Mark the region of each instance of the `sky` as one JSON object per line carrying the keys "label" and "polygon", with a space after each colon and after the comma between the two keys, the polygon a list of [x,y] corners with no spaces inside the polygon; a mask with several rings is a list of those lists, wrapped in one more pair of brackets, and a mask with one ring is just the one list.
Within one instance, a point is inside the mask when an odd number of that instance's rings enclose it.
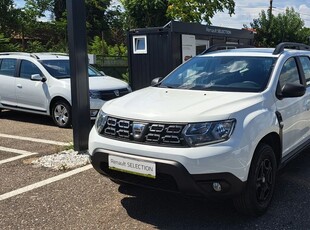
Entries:
{"label": "sky", "polygon": [[[241,0],[235,0],[235,13],[231,18],[227,12],[222,13],[217,13],[211,21],[213,26],[218,26],[234,28],[238,29],[243,28],[243,24],[250,26],[250,22],[254,22],[252,20],[259,17],[259,13],[263,10],[267,11],[270,4],[270,0],[253,0],[249,1]],[[299,13],[301,18],[305,21],[305,26],[310,28],[310,0],[296,0],[292,1],[286,0],[273,0],[273,14],[283,13],[287,7],[293,7],[295,11]]]}
{"label": "sky", "polygon": [[[212,25],[217,26],[235,28],[239,29],[243,28],[243,24],[250,26],[250,22],[254,19],[259,17],[259,13],[263,10],[267,10],[269,7],[270,0],[253,0],[249,1],[241,0],[235,0],[235,14],[230,17],[227,11],[222,13],[218,13],[211,19]],[[296,12],[300,13],[301,18],[305,21],[305,26],[310,28],[310,4],[309,0],[273,0],[273,13],[276,14],[285,12],[285,8],[289,7],[293,7]],[[15,0],[16,7],[22,7],[24,4],[24,0]]]}

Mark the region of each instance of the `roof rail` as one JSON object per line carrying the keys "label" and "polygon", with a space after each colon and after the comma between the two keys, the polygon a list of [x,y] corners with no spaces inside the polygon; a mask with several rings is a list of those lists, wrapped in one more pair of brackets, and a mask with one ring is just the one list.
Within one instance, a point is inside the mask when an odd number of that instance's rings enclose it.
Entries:
{"label": "roof rail", "polygon": [[61,56],[59,55],[65,56],[69,56],[69,54],[68,53],[54,52],[39,52],[37,53],[33,53],[33,54],[38,55],[42,54],[40,55],[58,55]]}
{"label": "roof rail", "polygon": [[32,53],[22,52],[0,52],[0,55],[21,55],[28,56],[38,59],[40,58],[36,55]]}
{"label": "roof rail", "polygon": [[285,48],[289,48],[289,47],[299,50],[310,50],[310,46],[300,43],[288,42],[283,42],[279,44],[278,44],[273,52],[274,55],[279,54],[284,51]]}
{"label": "roof rail", "polygon": [[236,44],[217,44],[219,45],[214,45],[210,47],[201,53],[202,54],[204,54],[220,50],[234,49],[241,48],[251,48],[255,47],[250,45]]}

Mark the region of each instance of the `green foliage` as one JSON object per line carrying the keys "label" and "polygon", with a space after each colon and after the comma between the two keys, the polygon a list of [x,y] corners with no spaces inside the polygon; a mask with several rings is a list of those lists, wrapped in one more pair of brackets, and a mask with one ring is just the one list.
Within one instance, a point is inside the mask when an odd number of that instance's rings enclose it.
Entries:
{"label": "green foliage", "polygon": [[127,48],[124,44],[120,44],[120,45],[117,44],[113,46],[111,45],[108,46],[108,55],[111,56],[127,56]]}
{"label": "green foliage", "polygon": [[125,82],[129,83],[129,73],[127,69],[127,72],[122,74],[122,78]]}
{"label": "green foliage", "polygon": [[35,41],[37,40],[33,41],[29,41],[27,45],[27,52],[46,52],[46,49],[44,45],[39,41]]}
{"label": "green foliage", "polygon": [[308,37],[310,36],[309,29],[304,28],[304,22],[301,18],[299,14],[292,8],[287,8],[285,12],[281,13],[276,16],[270,14],[263,11],[259,14],[259,19],[254,19],[250,26],[257,31],[255,38],[255,42],[257,46],[274,47],[281,42],[287,41],[296,42],[309,43]]}
{"label": "green foliage", "polygon": [[189,0],[168,0],[169,4],[167,11],[167,15],[172,18],[186,22],[200,22],[205,21],[209,24],[211,24],[210,19],[218,12],[223,12],[226,8],[230,15],[234,14],[234,10],[235,4],[234,0]]}
{"label": "green foliage", "polygon": [[106,41],[101,39],[99,36],[95,36],[92,42],[90,43],[89,48],[89,53],[90,53],[103,56],[127,56],[127,48],[124,44],[112,45],[108,45]]}
{"label": "green foliage", "polygon": [[210,19],[214,16],[216,12],[223,12],[226,8],[231,16],[234,12],[235,5],[234,0],[165,0],[155,0],[151,1],[145,0],[120,0],[124,7],[126,16],[128,28],[140,28],[154,26],[162,26],[172,19],[176,20],[180,20],[186,22],[202,22],[204,21],[211,25]]}
{"label": "green foliage", "polygon": [[9,38],[7,38],[2,34],[0,32],[0,52],[11,52],[20,51],[21,49],[19,45],[17,44],[11,43]]}
{"label": "green foliage", "polygon": [[126,16],[126,21],[127,29],[132,28],[139,28],[155,26],[161,26],[167,23],[171,19],[166,13],[168,6],[168,0],[151,0],[153,1],[145,0],[121,0],[121,2],[124,7]]}
{"label": "green foliage", "polygon": [[98,36],[95,36],[92,42],[90,43],[89,48],[89,53],[95,54],[98,55],[103,55],[107,56],[108,54],[108,47],[107,43]]}
{"label": "green foliage", "polygon": [[6,36],[10,36],[14,31],[14,26],[16,26],[17,22],[17,11],[14,7],[14,1],[12,0],[1,0],[0,3],[0,16],[1,14],[0,21],[0,33],[2,33]]}

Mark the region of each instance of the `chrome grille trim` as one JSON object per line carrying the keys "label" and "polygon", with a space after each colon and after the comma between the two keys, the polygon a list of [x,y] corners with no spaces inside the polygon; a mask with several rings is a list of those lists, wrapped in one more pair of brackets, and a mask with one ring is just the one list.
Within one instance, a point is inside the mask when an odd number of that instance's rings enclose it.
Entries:
{"label": "chrome grille trim", "polygon": [[117,123],[120,128],[124,128],[129,129],[130,123],[128,120],[119,120],[118,123]]}
{"label": "chrome grille trim", "polygon": [[182,126],[178,125],[172,125],[170,126],[166,129],[166,130],[167,133],[176,134],[182,133],[181,132],[183,128]]}
{"label": "chrome grille trim", "polygon": [[164,129],[165,126],[161,124],[152,124],[149,128],[150,132],[157,132],[161,133]]}
{"label": "chrome grille trim", "polygon": [[134,142],[145,144],[164,146],[171,145],[171,146],[188,147],[182,135],[182,132],[187,124],[172,124],[166,123],[146,122],[142,122],[134,120],[130,120],[112,117],[108,117],[105,125],[102,132],[99,134],[108,138],[119,139],[123,141]]}
{"label": "chrome grille trim", "polygon": [[168,143],[179,144],[180,142],[180,138],[179,140],[178,136],[172,136],[174,135],[169,136],[171,135],[167,135],[162,138],[163,140],[163,142]]}
{"label": "chrome grille trim", "polygon": [[117,123],[117,120],[114,118],[110,118],[110,116],[107,120],[107,124],[110,126],[111,126],[115,127]]}
{"label": "chrome grille trim", "polygon": [[160,139],[160,135],[158,134],[148,133],[150,134],[147,134],[145,138],[146,138],[146,141],[154,142],[158,142]]}
{"label": "chrome grille trim", "polygon": [[110,135],[115,135],[116,133],[116,129],[111,127],[108,127],[104,129],[104,133]]}

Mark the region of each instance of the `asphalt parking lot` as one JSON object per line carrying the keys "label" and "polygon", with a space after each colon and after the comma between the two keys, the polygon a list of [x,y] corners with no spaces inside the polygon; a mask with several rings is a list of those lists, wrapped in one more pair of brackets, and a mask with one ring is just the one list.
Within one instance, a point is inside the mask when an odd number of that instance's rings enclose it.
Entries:
{"label": "asphalt parking lot", "polygon": [[99,175],[89,165],[68,171],[56,171],[41,167],[34,167],[31,163],[32,159],[43,155],[52,154],[68,148],[68,143],[72,141],[72,129],[60,129],[54,126],[52,121],[49,117],[7,111],[3,111],[0,118],[0,229],[310,229],[310,149],[306,151],[279,172],[274,199],[270,208],[264,216],[257,218],[246,217],[236,213],[230,201],[215,202],[186,198],[179,195],[148,190],[131,186],[120,186],[113,183],[108,179]]}

